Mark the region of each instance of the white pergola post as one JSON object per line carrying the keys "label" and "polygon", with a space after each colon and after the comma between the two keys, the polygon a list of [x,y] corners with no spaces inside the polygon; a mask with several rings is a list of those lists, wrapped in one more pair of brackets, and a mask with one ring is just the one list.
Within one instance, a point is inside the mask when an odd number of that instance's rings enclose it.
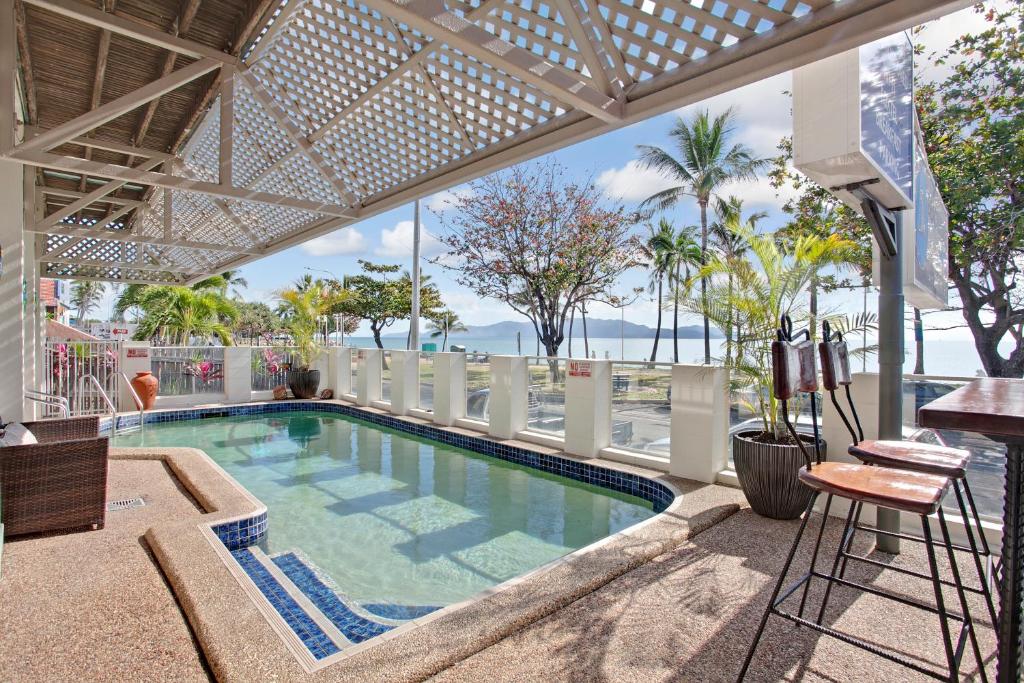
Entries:
{"label": "white pergola post", "polygon": [[[4,422],[24,420],[26,413],[24,391],[29,375],[26,360],[28,342],[26,335],[27,288],[32,258],[24,231],[26,214],[25,171],[19,164],[0,160],[0,206],[5,207],[0,213],[0,258],[2,262],[0,273],[0,339],[4,340],[0,356],[0,417]],[[12,148],[16,142],[15,113],[16,109],[14,76],[16,72],[14,6],[13,0],[0,0],[0,151]]]}
{"label": "white pergola post", "polygon": [[223,366],[225,398],[227,403],[242,403],[250,401],[252,397],[252,367],[251,360],[252,348],[245,346],[230,346],[224,348],[224,361]]}
{"label": "white pergola post", "polygon": [[361,406],[368,406],[381,399],[382,362],[383,356],[381,349],[357,349],[357,372],[356,403]]}
{"label": "white pergola post", "polygon": [[332,389],[335,398],[340,398],[345,395],[352,393],[353,389],[351,379],[351,355],[352,349],[347,347],[333,347],[328,350],[328,368],[326,382],[326,386]]}
{"label": "white pergola post", "polygon": [[457,420],[464,418],[466,413],[466,357],[464,353],[438,352],[434,354],[433,406],[433,422],[445,426],[453,426]]}
{"label": "white pergola post", "polygon": [[490,356],[491,376],[490,380],[489,415],[488,431],[491,436],[504,439],[514,438],[528,426],[528,383],[527,358],[520,356]]}
{"label": "white pergola post", "polygon": [[672,475],[708,483],[714,483],[717,476],[728,464],[729,401],[728,369],[710,366],[677,364],[673,366],[671,384],[670,471]]}
{"label": "white pergola post", "polygon": [[391,365],[391,413],[398,415],[408,415],[410,410],[418,406],[419,380],[418,374],[419,366],[419,352],[408,350],[392,350],[390,359]]}
{"label": "white pergola post", "polygon": [[611,444],[612,404],[611,371],[611,360],[568,360],[565,364],[565,450],[569,453],[585,457],[597,457],[600,451]]}

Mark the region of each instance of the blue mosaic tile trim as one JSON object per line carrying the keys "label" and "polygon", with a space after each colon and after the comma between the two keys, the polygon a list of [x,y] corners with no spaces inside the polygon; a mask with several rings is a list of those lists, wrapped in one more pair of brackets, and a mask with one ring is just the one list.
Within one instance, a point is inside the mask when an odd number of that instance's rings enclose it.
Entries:
{"label": "blue mosaic tile trim", "polygon": [[[283,401],[270,403],[169,411],[145,414],[145,423],[150,423],[283,412],[298,410],[336,413],[359,419],[372,424],[436,441],[446,445],[473,451],[585,483],[635,496],[651,502],[655,512],[663,512],[674,500],[673,492],[662,483],[635,474],[613,470],[552,455],[547,455],[497,442],[489,438],[456,433],[427,424],[419,424],[391,416],[367,411],[358,407],[316,401],[312,402]],[[126,415],[119,417],[119,426],[121,419],[135,417]],[[105,429],[109,431],[109,417]],[[101,432],[105,428],[101,420]]]}
{"label": "blue mosaic tile trim", "polygon": [[383,618],[395,620],[410,620],[419,618],[427,615],[441,608],[440,606],[426,606],[404,605],[377,603],[371,603],[367,604],[361,604],[362,608],[375,615]]}
{"label": "blue mosaic tile trim", "polygon": [[375,622],[355,613],[340,599],[336,593],[325,585],[308,566],[307,566],[292,552],[272,557],[272,560],[285,574],[342,633],[351,643],[359,643],[391,630],[395,626]]}
{"label": "blue mosaic tile trim", "polygon": [[265,539],[267,532],[267,513],[265,511],[253,517],[215,525],[210,527],[228,549],[232,551],[258,544]]}
{"label": "blue mosaic tile trim", "polygon": [[232,551],[232,555],[292,630],[302,641],[313,656],[318,660],[339,652],[339,648],[309,616],[287,592],[273,576],[248,549]]}

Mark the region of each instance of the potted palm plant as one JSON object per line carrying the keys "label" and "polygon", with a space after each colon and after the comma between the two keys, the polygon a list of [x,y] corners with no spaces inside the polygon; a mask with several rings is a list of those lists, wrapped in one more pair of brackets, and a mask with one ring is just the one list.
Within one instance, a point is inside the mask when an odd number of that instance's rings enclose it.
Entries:
{"label": "potted palm plant", "polygon": [[[746,250],[728,250],[710,256],[708,262],[688,285],[693,285],[699,277],[707,280],[707,296],[684,294],[684,308],[703,315],[722,330],[730,330],[731,341],[726,357],[719,360],[730,370],[731,389],[741,406],[756,417],[750,429],[738,431],[732,435],[732,453],[739,482],[751,506],[759,514],[776,519],[793,519],[800,515],[808,503],[812,491],[798,482],[797,473],[805,461],[802,451],[786,428],[780,416],[780,402],[774,399],[771,350],[781,316],[786,315],[797,321],[809,322],[807,310],[808,286],[823,268],[848,263],[855,255],[856,245],[835,235],[802,237],[786,246],[770,235],[755,234],[751,226],[736,219],[729,227],[730,231],[745,244]],[[813,446],[813,435],[799,434],[804,443]],[[799,415],[800,407],[791,406],[791,413]],[[825,443],[819,442],[820,451],[825,454]]]}
{"label": "potted palm plant", "polygon": [[287,373],[287,384],[294,397],[302,399],[313,398],[317,393],[320,381],[320,372],[312,367],[322,352],[322,346],[317,338],[317,318],[324,304],[320,292],[313,287],[300,291],[292,288],[279,293],[287,329],[294,345],[294,360]]}

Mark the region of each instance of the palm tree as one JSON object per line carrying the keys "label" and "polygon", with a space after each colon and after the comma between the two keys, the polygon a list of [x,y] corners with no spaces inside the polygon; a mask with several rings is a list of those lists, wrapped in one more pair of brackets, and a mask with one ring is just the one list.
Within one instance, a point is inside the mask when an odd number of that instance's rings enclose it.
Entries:
{"label": "palm tree", "polygon": [[[767,217],[767,212],[755,212],[743,218],[743,200],[732,195],[726,199],[718,198],[715,207],[716,219],[709,228],[709,236],[721,254],[727,257],[743,257],[750,247],[742,235],[745,232],[754,233],[758,222]],[[730,318],[725,329],[726,341],[726,359],[731,356],[733,336],[733,324]],[[731,293],[733,284],[733,276],[730,271],[727,278],[729,292]],[[740,227],[746,228],[741,233]]]}
{"label": "palm tree", "polygon": [[673,359],[675,363],[679,363],[678,334],[679,322],[680,296],[689,292],[690,267],[699,267],[703,262],[701,250],[695,239],[696,228],[692,226],[684,226],[675,234],[671,250],[671,259],[669,283],[673,293]]}
{"label": "palm tree", "polygon": [[189,345],[193,338],[207,340],[218,339],[225,347],[232,344],[231,328],[229,324],[237,318],[237,310],[232,302],[218,291],[211,289],[196,289],[178,286],[156,286],[145,289],[138,303],[144,314],[135,335],[136,339],[147,339],[161,335],[180,345]]}
{"label": "palm tree", "polygon": [[442,350],[446,349],[449,333],[464,332],[468,331],[468,327],[459,319],[458,315],[449,309],[444,309],[431,318],[428,324],[431,338],[436,338],[443,335]]}
{"label": "palm tree", "polygon": [[79,324],[82,324],[89,312],[97,308],[105,291],[105,283],[96,281],[86,281],[75,281],[73,285],[71,303],[77,310]]}
{"label": "palm tree", "polygon": [[[640,206],[650,209],[663,210],[676,206],[683,197],[694,197],[700,210],[701,228],[700,249],[703,263],[707,263],[708,241],[708,208],[715,194],[722,186],[731,181],[756,179],[757,173],[768,165],[771,160],[757,158],[752,150],[741,144],[729,145],[735,118],[734,110],[730,108],[713,119],[707,110],[701,111],[688,121],[680,117],[669,133],[677,148],[679,157],[656,146],[640,145],[640,162],[644,167],[656,170],[679,184],[648,197]],[[704,317],[705,364],[711,362],[709,320]],[[707,283],[701,280],[701,295],[706,301]]]}
{"label": "palm tree", "polygon": [[641,244],[641,253],[648,263],[650,274],[647,290],[649,294],[657,293],[657,319],[656,328],[652,351],[650,358],[651,362],[656,362],[662,325],[663,288],[666,276],[671,275],[674,265],[675,230],[667,219],[661,218],[657,228],[648,224],[649,234],[647,240]]}

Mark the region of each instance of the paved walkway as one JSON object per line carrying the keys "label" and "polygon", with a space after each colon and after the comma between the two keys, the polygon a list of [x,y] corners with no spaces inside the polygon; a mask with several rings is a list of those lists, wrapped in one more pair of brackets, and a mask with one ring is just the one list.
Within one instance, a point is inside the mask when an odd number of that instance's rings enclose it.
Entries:
{"label": "paved walkway", "polygon": [[4,546],[2,579],[0,583],[0,681],[206,681],[210,680],[187,622],[141,536],[156,522],[169,517],[199,517],[200,512],[161,461],[114,461],[109,462],[108,501],[143,496],[147,506],[108,514],[104,530],[10,540]]}
{"label": "paved walkway", "polygon": [[[769,520],[744,509],[677,548],[622,576],[572,604],[435,676],[435,682],[476,681],[734,681],[796,529],[795,523]],[[851,646],[773,617],[747,680],[860,681],[908,681],[931,680]],[[937,617],[872,596],[836,588],[826,620],[833,626],[903,651],[908,656],[937,667],[944,662]],[[851,564],[850,577],[924,600],[933,597],[929,583]],[[879,553],[876,558],[926,568],[923,548],[908,542],[898,559]],[[991,661],[995,641],[986,616],[980,632],[983,651]],[[834,547],[841,528],[839,521],[829,526],[824,547]],[[974,671],[974,660],[970,648],[964,654],[962,674]],[[810,542],[802,545],[803,570],[808,566]],[[980,600],[973,600],[975,614],[984,612]],[[865,536],[861,550],[868,550],[869,538]],[[991,677],[995,669],[990,661],[987,668]],[[817,605],[815,589],[810,604]],[[957,600],[951,590],[946,600]]]}

